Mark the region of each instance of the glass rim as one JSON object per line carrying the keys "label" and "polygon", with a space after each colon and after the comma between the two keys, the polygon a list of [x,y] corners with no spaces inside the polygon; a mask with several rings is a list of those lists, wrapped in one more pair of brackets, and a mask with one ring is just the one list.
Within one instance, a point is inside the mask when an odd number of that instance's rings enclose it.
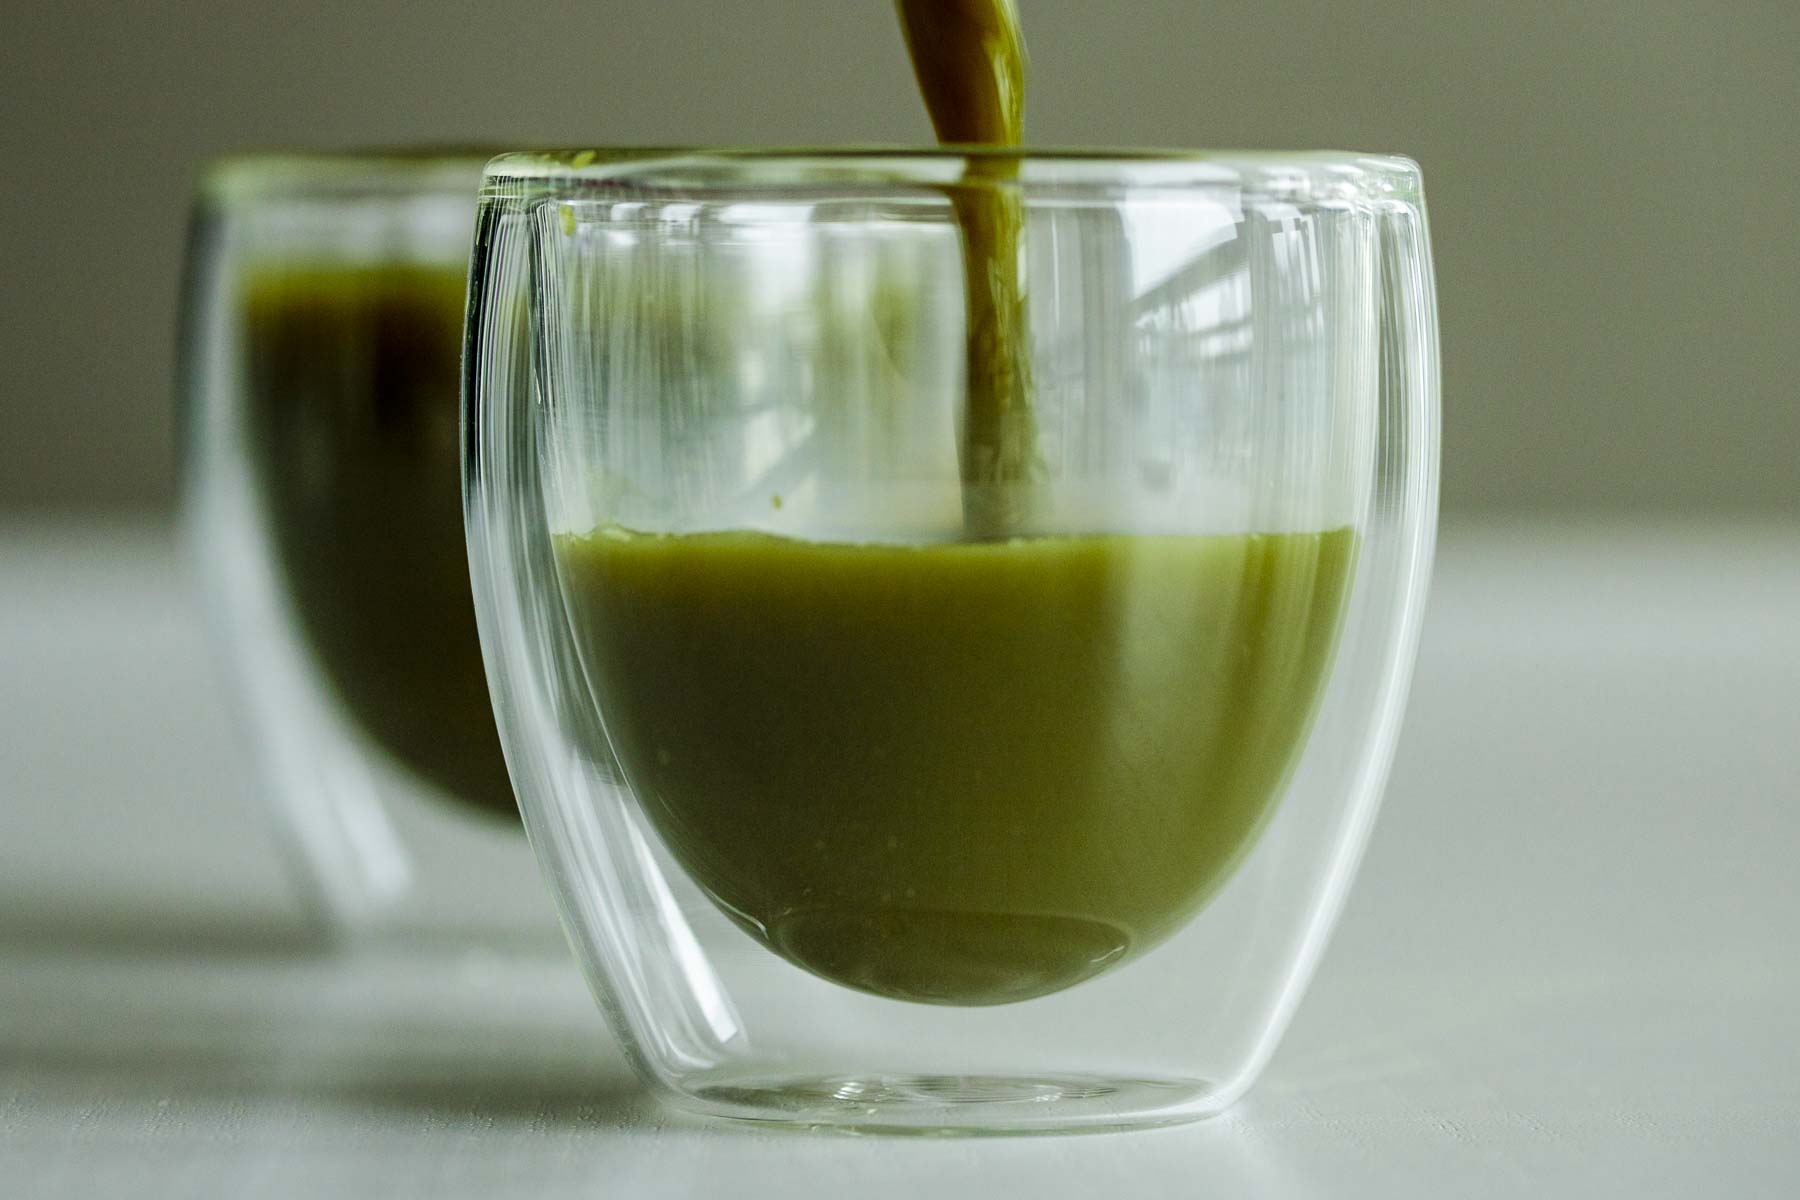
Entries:
{"label": "glass rim", "polygon": [[715,184],[747,189],[831,183],[891,182],[909,186],[953,183],[973,162],[1012,163],[1027,171],[1034,167],[1052,170],[1055,183],[1229,190],[1279,199],[1324,200],[1335,198],[1421,200],[1421,169],[1416,161],[1404,155],[1338,150],[1263,150],[1064,146],[874,145],[797,147],[589,148],[511,151],[490,159],[483,172],[483,195],[504,193],[522,186],[678,182],[682,173],[704,172]]}
{"label": "glass rim", "polygon": [[376,194],[413,191],[423,192],[472,190],[483,165],[506,151],[502,143],[390,145],[328,149],[273,148],[232,153],[211,160],[201,171],[196,193],[205,200],[228,203],[269,198],[298,198],[310,195],[335,196],[365,192]]}

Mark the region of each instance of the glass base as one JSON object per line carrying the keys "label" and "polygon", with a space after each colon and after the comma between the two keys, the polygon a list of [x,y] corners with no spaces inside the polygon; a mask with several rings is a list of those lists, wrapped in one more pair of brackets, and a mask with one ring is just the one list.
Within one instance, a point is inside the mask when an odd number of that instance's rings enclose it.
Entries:
{"label": "glass base", "polygon": [[934,1136],[1014,1135],[1117,1130],[1175,1124],[1207,1118],[1227,1108],[1236,1095],[1202,1079],[1115,1079],[1088,1075],[870,1074],[753,1079],[708,1075],[683,1079],[676,1087],[678,1105],[725,1118],[841,1132]]}

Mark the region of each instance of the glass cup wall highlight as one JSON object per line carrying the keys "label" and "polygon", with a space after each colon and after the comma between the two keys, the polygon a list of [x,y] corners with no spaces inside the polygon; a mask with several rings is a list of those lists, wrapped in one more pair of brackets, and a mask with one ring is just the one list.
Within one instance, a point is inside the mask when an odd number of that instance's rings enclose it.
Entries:
{"label": "glass cup wall highlight", "polygon": [[[690,1107],[752,1119],[910,1129],[1045,1129],[1182,1120],[1218,1111],[1249,1086],[1285,1025],[1343,897],[1380,795],[1409,675],[1436,508],[1436,327],[1418,174],[1405,160],[1352,156],[993,154],[702,155],[609,171],[568,156],[508,156],[489,167],[477,236],[467,360],[469,545],[484,649],[527,825],[584,966],[645,1076]],[[1029,471],[998,480],[981,468],[972,407],[960,214],[1003,202],[1019,215],[1028,389]],[[1010,513],[1008,528],[972,527],[969,511]]]}
{"label": "glass cup wall highlight", "polygon": [[329,924],[340,932],[554,942],[554,922],[523,838],[485,684],[468,582],[460,497],[459,371],[474,202],[485,154],[252,157],[220,164],[205,181],[193,222],[183,355],[188,520],[226,659],[299,873]]}

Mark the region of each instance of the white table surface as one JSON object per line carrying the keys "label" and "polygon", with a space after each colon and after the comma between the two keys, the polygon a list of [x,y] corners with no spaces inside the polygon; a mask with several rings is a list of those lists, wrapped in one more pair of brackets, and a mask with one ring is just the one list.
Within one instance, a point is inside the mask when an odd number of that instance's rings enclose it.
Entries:
{"label": "white table surface", "polygon": [[1258,1088],[1225,1117],[1173,1130],[1057,1138],[935,1141],[778,1133],[669,1114],[639,1091],[567,964],[329,956],[310,949],[262,818],[191,594],[161,525],[17,522],[0,528],[0,1194],[8,1197],[569,1196],[1288,1196],[1800,1196],[1800,527],[1456,527],[1447,532],[1410,717],[1381,823],[1336,939],[1287,1039]]}

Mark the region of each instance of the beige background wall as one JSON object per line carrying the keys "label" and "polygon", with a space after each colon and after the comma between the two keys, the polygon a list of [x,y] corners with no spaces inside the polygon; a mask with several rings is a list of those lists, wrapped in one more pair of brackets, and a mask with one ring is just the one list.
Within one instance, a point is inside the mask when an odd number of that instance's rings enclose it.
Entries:
{"label": "beige background wall", "polygon": [[[1800,7],[1794,0],[1021,0],[1036,75],[1028,122],[1034,142],[1308,146],[1404,151],[1424,163],[1435,226],[1445,335],[1446,503],[1451,508],[1800,511]],[[166,504],[173,495],[170,347],[186,192],[201,162],[221,152],[254,147],[478,138],[529,143],[915,141],[927,137],[886,0],[587,0],[570,4],[495,0],[7,0],[0,18],[0,365],[0,506]]]}

